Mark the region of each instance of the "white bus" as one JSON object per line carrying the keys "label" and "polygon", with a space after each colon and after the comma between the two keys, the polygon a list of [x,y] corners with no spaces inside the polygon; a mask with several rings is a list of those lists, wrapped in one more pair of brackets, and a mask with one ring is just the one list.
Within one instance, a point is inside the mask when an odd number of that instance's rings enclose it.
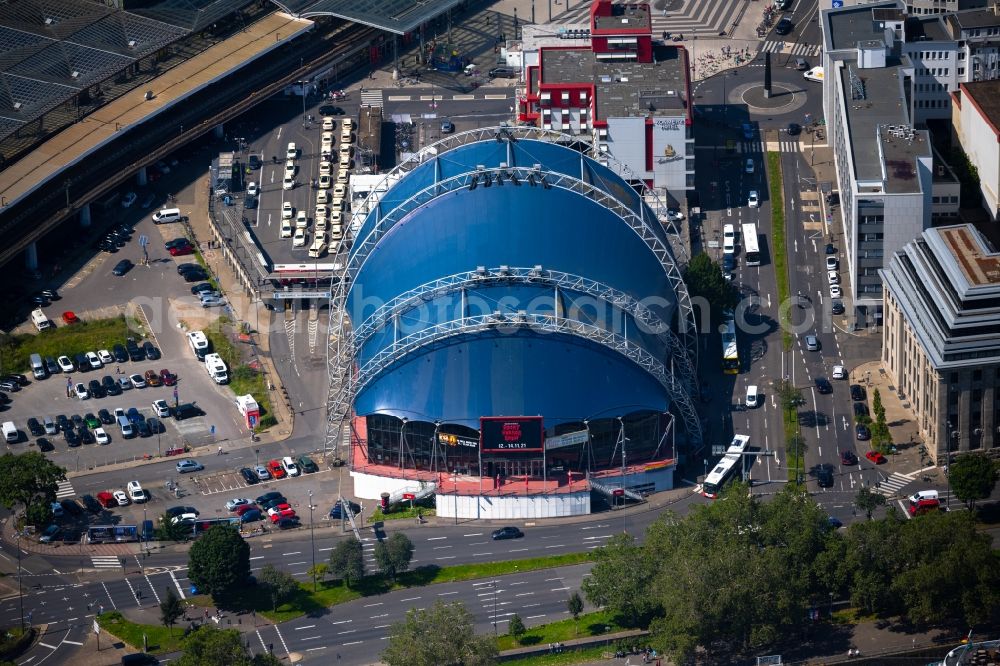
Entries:
{"label": "white bus", "polygon": [[711,499],[717,498],[725,484],[727,483],[735,468],[742,464],[743,453],[748,449],[749,437],[745,435],[735,435],[726,453],[707,476],[702,487],[702,495]]}
{"label": "white bus", "polygon": [[740,366],[736,334],[735,321],[732,311],[727,310],[724,314],[725,319],[724,324],[725,328],[721,334],[722,364],[722,369],[725,374],[738,374]]}
{"label": "white bus", "polygon": [[761,262],[756,225],[752,223],[744,223],[742,226],[742,241],[744,260],[748,266],[759,266]]}

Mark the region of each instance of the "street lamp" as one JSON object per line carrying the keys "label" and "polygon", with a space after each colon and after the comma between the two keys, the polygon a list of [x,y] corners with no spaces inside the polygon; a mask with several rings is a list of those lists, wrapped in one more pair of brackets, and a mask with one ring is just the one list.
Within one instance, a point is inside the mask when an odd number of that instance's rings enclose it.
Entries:
{"label": "street lamp", "polygon": [[[314,528],[313,513],[314,508],[313,499],[313,491],[309,490],[308,494],[309,500],[310,522],[310,536],[312,555],[312,560],[313,574],[312,574],[314,585],[314,593],[317,589],[317,583],[315,571],[316,564],[315,553]],[[346,515],[346,511],[342,513]]]}

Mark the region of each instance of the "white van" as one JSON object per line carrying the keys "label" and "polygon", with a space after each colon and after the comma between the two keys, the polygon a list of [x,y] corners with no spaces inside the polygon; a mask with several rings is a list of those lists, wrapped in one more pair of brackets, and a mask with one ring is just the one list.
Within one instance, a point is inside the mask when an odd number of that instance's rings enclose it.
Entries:
{"label": "white van", "polygon": [[9,421],[3,423],[1,427],[6,443],[16,443],[20,438],[20,434],[17,428],[13,422]]}
{"label": "white van", "polygon": [[40,355],[36,353],[32,353],[29,358],[33,376],[37,379],[43,379],[47,377],[48,373]]}
{"label": "white van", "polygon": [[758,387],[755,384],[747,387],[745,402],[746,408],[756,408],[760,406],[761,398]]}
{"label": "white van", "polygon": [[725,224],[723,234],[723,249],[724,253],[733,253],[735,248],[735,233],[733,224]]}
{"label": "white van", "polygon": [[156,224],[162,224],[187,220],[182,216],[181,211],[177,208],[160,209],[152,215],[152,221]]}
{"label": "white van", "polygon": [[31,312],[31,318],[32,322],[38,331],[44,330],[53,326],[52,323],[41,309],[40,307]]}
{"label": "white van", "polygon": [[915,504],[925,500],[939,500],[939,494],[937,490],[921,490],[912,495],[908,498],[910,502]]}
{"label": "white van", "polygon": [[327,252],[327,245],[323,236],[318,236],[308,250],[308,256],[311,258],[320,258]]}
{"label": "white van", "polygon": [[824,81],[824,70],[822,66],[817,66],[807,71],[803,74],[803,78],[809,81],[823,83]]}
{"label": "white van", "polygon": [[129,481],[126,487],[126,491],[130,500],[134,503],[140,503],[145,502],[147,498],[144,490],[138,481]]}
{"label": "white van", "polygon": [[121,433],[124,438],[129,438],[133,437],[135,433],[133,425],[126,416],[117,416],[117,423],[120,427]]}
{"label": "white van", "polygon": [[187,334],[189,345],[198,360],[204,360],[205,356],[209,350],[209,342],[203,331],[198,330],[196,331],[192,331]]}

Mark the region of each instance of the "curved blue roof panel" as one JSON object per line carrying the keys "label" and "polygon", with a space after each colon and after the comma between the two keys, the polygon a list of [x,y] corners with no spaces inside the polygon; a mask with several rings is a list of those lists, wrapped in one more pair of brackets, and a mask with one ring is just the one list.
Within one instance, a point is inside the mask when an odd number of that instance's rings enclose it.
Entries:
{"label": "curved blue roof panel", "polygon": [[397,224],[375,245],[352,285],[348,300],[348,311],[356,322],[367,316],[364,307],[374,297],[392,297],[408,289],[448,275],[474,270],[479,266],[536,266],[583,276],[611,286],[637,298],[660,296],[674,303],[672,287],[659,261],[638,235],[619,218],[592,200],[564,190],[508,186],[459,191],[433,200]]}
{"label": "curved blue roof panel", "polygon": [[665,411],[668,403],[663,387],[652,377],[620,355],[582,340],[559,335],[520,334],[515,336],[483,334],[459,338],[408,357],[360,393],[354,402],[357,415],[380,413],[428,421],[438,420],[478,428],[480,416],[507,415],[543,415],[547,427],[561,423],[626,414],[644,410]]}

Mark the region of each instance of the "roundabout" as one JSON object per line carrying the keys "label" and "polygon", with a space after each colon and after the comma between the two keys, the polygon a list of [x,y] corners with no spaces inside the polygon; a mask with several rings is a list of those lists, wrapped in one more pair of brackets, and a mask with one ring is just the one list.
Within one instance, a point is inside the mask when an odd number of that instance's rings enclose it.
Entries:
{"label": "roundabout", "polygon": [[726,102],[732,104],[745,105],[750,115],[766,115],[787,114],[798,110],[806,103],[808,98],[805,90],[790,83],[774,82],[772,86],[772,92],[770,97],[766,96],[764,86],[759,83],[753,83],[737,86],[729,92]]}

